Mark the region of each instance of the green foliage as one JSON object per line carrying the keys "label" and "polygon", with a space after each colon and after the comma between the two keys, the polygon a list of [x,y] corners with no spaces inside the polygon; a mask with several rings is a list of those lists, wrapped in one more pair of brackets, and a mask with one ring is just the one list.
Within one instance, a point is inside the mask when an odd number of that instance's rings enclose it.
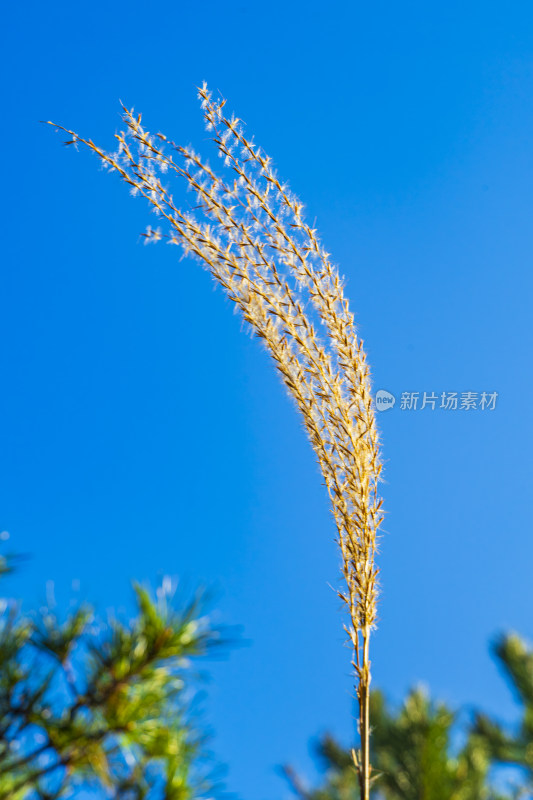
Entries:
{"label": "green foliage", "polygon": [[455,714],[442,703],[432,703],[423,690],[414,690],[408,696],[401,710],[395,715],[388,710],[381,694],[376,691],[373,696],[374,741],[374,763],[379,775],[377,786],[386,800],[409,800],[416,798],[423,800],[486,800],[496,797],[487,785],[487,780],[490,762],[486,748],[482,740],[470,733],[457,753],[452,754],[451,742],[452,728],[456,720]]}
{"label": "green foliage", "polygon": [[[221,632],[213,629],[203,615],[200,596],[177,611],[171,604],[169,587],[158,589],[155,597],[144,587],[134,584],[136,614],[129,622],[116,618],[99,621],[90,605],[82,604],[61,619],[49,608],[28,616],[12,601],[2,601],[0,608],[0,800],[52,800],[75,796],[82,786],[114,800],[190,800],[204,795],[209,786],[204,765],[204,742],[191,711],[190,699],[195,683],[190,663],[223,643]],[[375,800],[508,800],[533,796],[533,649],[515,634],[499,638],[493,651],[522,709],[520,724],[512,731],[480,712],[471,727],[460,732],[461,745],[457,745],[457,714],[442,703],[433,702],[421,688],[410,692],[400,709],[391,708],[380,691],[372,692],[370,701],[373,726],[371,742],[372,796]],[[360,789],[352,752],[341,747],[331,736],[324,736],[316,749],[325,774],[322,786],[308,790],[294,771],[286,766],[285,775],[301,800],[358,800]],[[520,767],[524,778],[511,794],[498,793],[491,782],[493,765],[499,763]],[[0,575],[11,572],[11,560],[0,556]]]}
{"label": "green foliage", "polygon": [[476,716],[475,730],[485,741],[489,747],[491,756],[495,761],[520,767],[525,775],[527,796],[533,795],[533,648],[527,644],[516,634],[509,634],[497,639],[493,649],[494,655],[505,676],[516,699],[522,707],[521,721],[514,731],[509,731],[485,714],[479,713]]}
{"label": "green foliage", "polygon": [[[495,792],[489,785],[490,754],[484,739],[474,732],[469,732],[461,748],[452,748],[452,736],[457,717],[445,704],[432,702],[424,691],[417,689],[410,692],[399,711],[390,710],[381,692],[375,690],[371,695],[371,717],[373,721],[371,744],[371,762],[373,766],[373,796],[382,800],[504,800],[504,796]],[[318,755],[326,773],[324,786],[308,792],[290,769],[285,770],[295,792],[304,800],[355,800],[359,795],[357,777],[351,753],[341,747],[328,735],[319,742]]]}
{"label": "green foliage", "polygon": [[[199,597],[177,612],[170,605],[168,591],[158,590],[155,599],[147,589],[135,584],[136,617],[127,623],[116,618],[99,623],[91,607],[83,604],[61,620],[49,608],[28,617],[14,603],[5,601],[0,620],[0,800],[53,799],[74,793],[82,786],[118,800],[141,800],[145,797],[184,800],[199,796],[208,784],[202,767],[203,739],[198,733],[190,703],[191,689],[194,685],[190,659],[206,654],[223,642],[219,631],[214,630],[202,615]],[[7,562],[0,562],[3,572],[7,571]]]}
{"label": "green foliage", "polygon": [[[442,703],[433,703],[422,690],[411,691],[399,712],[391,711],[380,692],[374,691],[371,696],[371,717],[373,721],[371,759],[374,770],[373,797],[377,800],[504,800],[533,797],[533,647],[527,644],[516,633],[499,637],[494,646],[493,653],[522,709],[520,723],[511,730],[485,714],[477,712],[473,723],[463,734],[461,748],[453,747],[457,715]],[[328,735],[318,743],[317,753],[325,773],[324,784],[317,789],[308,790],[292,769],[286,767],[284,771],[296,794],[303,800],[357,800],[359,793],[352,754],[340,746]],[[509,794],[498,793],[491,783],[491,777],[499,764],[518,768],[516,781]]]}

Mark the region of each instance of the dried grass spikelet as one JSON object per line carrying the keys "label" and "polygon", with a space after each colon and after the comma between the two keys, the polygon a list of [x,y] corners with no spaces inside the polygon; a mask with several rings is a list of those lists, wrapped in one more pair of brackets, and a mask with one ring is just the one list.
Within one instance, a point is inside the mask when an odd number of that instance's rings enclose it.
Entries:
{"label": "dried grass spikelet", "polygon": [[[108,168],[118,173],[135,193],[146,198],[167,230],[147,228],[145,241],[167,240],[200,259],[265,344],[297,406],[324,476],[338,533],[345,587],[338,593],[348,608],[349,620],[344,627],[353,646],[362,751],[354,756],[364,800],[369,796],[370,771],[368,751],[369,638],[376,619],[377,571],[375,560],[377,533],[382,517],[378,485],[381,465],[368,365],[338,273],[311,227],[304,221],[302,204],[277,177],[269,157],[245,135],[242,121],[224,114],[225,101],[214,99],[204,83],[199,93],[205,119],[225,165],[221,178],[190,148],[176,145],[161,134],[152,135],[141,125],[141,117],[123,106],[124,131],[117,134],[118,150],[111,155],[68,129],[55,125],[71,137],[66,144],[83,144],[92,150]],[[195,194],[198,202],[194,214],[178,209],[164,181],[178,175]]]}

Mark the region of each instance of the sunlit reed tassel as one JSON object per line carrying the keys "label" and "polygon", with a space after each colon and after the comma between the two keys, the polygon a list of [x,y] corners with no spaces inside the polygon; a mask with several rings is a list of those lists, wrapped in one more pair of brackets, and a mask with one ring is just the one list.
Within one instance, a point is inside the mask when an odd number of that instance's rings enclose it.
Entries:
{"label": "sunlit reed tassel", "polygon": [[[109,154],[72,131],[55,124],[70,137],[66,144],[83,144],[93,151],[105,166],[118,173],[134,193],[146,197],[165,229],[148,227],[145,242],[163,239],[200,259],[265,344],[299,410],[322,471],[338,533],[345,587],[338,594],[349,610],[345,628],[354,650],[353,664],[359,711],[360,751],[352,751],[359,778],[361,800],[369,800],[371,773],[369,758],[369,697],[370,676],[369,640],[376,621],[377,569],[375,562],[377,535],[382,516],[378,485],[381,468],[379,446],[368,365],[338,273],[318,239],[303,217],[303,205],[276,176],[270,158],[245,136],[243,123],[223,112],[225,101],[214,99],[204,83],[199,93],[205,119],[225,166],[219,175],[191,149],[174,144],[161,134],[152,135],[141,125],[141,116],[123,107],[124,131],[116,135],[118,150]],[[196,195],[195,214],[178,209],[166,183],[173,177],[183,179]]]}

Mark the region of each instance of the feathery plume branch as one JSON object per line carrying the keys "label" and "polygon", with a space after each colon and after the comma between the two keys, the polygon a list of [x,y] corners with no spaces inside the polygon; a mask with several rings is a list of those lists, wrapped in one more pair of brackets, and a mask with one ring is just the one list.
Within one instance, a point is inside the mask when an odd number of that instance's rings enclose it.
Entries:
{"label": "feathery plume branch", "polygon": [[[338,592],[349,613],[344,627],[352,645],[359,718],[360,752],[352,751],[360,782],[361,800],[368,800],[371,770],[369,762],[369,692],[370,680],[369,639],[376,620],[377,574],[375,559],[378,529],[383,519],[378,487],[381,468],[379,442],[371,391],[370,376],[362,341],[358,337],[340,277],[316,234],[304,219],[302,204],[278,178],[269,157],[247,137],[241,120],[224,114],[225,100],[213,98],[205,84],[198,90],[205,120],[224,163],[223,177],[213,171],[192,148],[178,145],[159,133],[152,136],[141,124],[141,116],[122,106],[125,130],[117,134],[118,149],[109,154],[75,132],[51,123],[70,137],[64,144],[84,145],[150,204],[166,231],[149,227],[143,235],[146,242],[164,239],[197,258],[208,269],[267,348],[300,414],[322,471],[338,533],[345,587]],[[163,178],[180,177],[197,197],[196,213],[179,210]]]}

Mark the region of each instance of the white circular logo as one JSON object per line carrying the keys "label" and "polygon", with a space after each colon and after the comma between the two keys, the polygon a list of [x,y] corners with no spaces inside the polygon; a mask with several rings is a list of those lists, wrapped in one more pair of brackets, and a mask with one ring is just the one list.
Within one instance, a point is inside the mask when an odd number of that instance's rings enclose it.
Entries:
{"label": "white circular logo", "polygon": [[377,391],[375,397],[376,409],[379,411],[385,411],[391,409],[394,405],[396,401],[395,396],[391,393],[382,389]]}

